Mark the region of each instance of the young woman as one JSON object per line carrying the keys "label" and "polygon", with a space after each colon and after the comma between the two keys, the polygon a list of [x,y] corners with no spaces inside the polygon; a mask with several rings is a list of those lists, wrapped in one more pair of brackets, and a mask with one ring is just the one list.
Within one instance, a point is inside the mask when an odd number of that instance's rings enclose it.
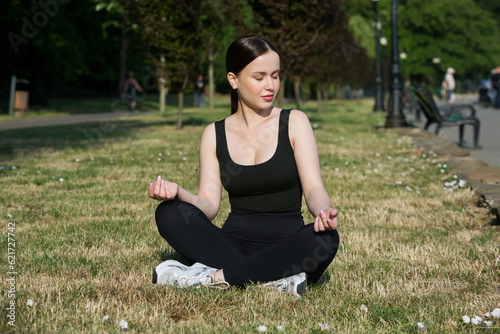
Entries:
{"label": "young woman", "polygon": [[[322,183],[317,147],[313,131],[306,115],[298,110],[284,110],[271,106],[279,90],[280,58],[274,47],[267,41],[256,36],[244,36],[231,43],[226,55],[227,78],[232,88],[231,99],[231,116],[207,126],[202,135],[200,147],[200,176],[198,194],[193,194],[171,181],[162,180],[160,176],[149,187],[148,193],[151,198],[162,201],[156,211],[156,221],[160,234],[177,251],[193,264],[191,268],[171,259],[157,266],[153,274],[153,283],[183,286],[209,286],[226,287],[230,285],[240,286],[258,282],[289,291],[296,296],[305,290],[306,280],[316,282],[334,258],[338,249],[337,210],[331,207],[330,199]],[[232,211],[221,228],[211,224],[220,209],[222,186],[228,192]],[[309,210],[315,218],[313,223],[305,225],[301,212],[302,193]]]}

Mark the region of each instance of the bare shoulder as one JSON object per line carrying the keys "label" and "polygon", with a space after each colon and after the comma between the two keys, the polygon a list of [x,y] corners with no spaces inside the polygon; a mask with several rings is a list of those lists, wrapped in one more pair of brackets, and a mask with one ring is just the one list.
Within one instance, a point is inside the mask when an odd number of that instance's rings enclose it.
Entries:
{"label": "bare shoulder", "polygon": [[313,138],[314,136],[310,122],[308,117],[305,113],[300,110],[292,109],[290,113],[289,124],[289,134],[291,143],[294,148],[297,141],[302,142],[306,138]]}
{"label": "bare shoulder", "polygon": [[205,127],[205,128],[202,133],[200,146],[202,146],[205,148],[212,146],[215,146],[216,142],[216,140],[215,123],[212,123]]}
{"label": "bare shoulder", "polygon": [[292,109],[290,112],[289,122],[290,130],[291,133],[295,132],[296,130],[300,131],[304,129],[306,127],[311,127],[310,122],[308,117],[303,111],[296,109]]}

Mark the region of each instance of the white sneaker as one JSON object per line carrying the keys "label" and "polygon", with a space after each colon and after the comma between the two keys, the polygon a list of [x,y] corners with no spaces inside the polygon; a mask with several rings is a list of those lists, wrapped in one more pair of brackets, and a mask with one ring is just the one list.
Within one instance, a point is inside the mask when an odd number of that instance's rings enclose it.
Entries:
{"label": "white sneaker", "polygon": [[186,271],[188,268],[187,266],[177,261],[173,260],[168,260],[163,262],[156,267],[153,272],[153,278],[152,280],[153,284],[168,285],[174,285],[178,279],[179,275]]}
{"label": "white sneaker", "polygon": [[306,291],[307,283],[307,274],[303,272],[298,274],[281,279],[261,284],[258,286],[272,288],[281,291],[285,291],[290,293],[299,300],[301,298],[300,294],[304,293]]}
{"label": "white sneaker", "polygon": [[190,287],[194,287],[199,288],[200,286],[211,287],[222,289],[226,289],[230,286],[227,282],[223,281],[218,282],[214,282],[210,274],[218,270],[207,266],[201,263],[194,263],[191,267],[179,274],[176,281],[177,285],[181,288]]}

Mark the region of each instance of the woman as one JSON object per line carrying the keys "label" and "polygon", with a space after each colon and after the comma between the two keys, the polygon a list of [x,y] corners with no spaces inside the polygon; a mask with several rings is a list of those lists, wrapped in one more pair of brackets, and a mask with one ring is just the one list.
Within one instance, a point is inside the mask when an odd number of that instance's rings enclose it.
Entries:
{"label": "woman", "polygon": [[[192,194],[174,182],[158,179],[149,185],[148,196],[161,202],[156,211],[156,221],[160,233],[176,251],[195,264],[191,268],[169,259],[156,267],[153,276],[153,283],[187,286],[209,286],[226,287],[230,285],[242,286],[256,281],[288,291],[297,296],[306,289],[306,279],[316,283],[337,253],[339,239],[337,231],[337,210],[332,207],[322,182],[316,141],[307,116],[299,110],[282,110],[271,105],[279,90],[280,58],[274,47],[267,41],[256,36],[244,36],[231,43],[226,55],[227,78],[232,88],[231,99],[231,116],[207,126],[202,135],[200,147],[200,177],[198,194]],[[232,210],[221,229],[210,223],[218,214],[223,186],[228,192]],[[309,210],[315,218],[314,223],[305,226],[301,212],[302,192]]]}

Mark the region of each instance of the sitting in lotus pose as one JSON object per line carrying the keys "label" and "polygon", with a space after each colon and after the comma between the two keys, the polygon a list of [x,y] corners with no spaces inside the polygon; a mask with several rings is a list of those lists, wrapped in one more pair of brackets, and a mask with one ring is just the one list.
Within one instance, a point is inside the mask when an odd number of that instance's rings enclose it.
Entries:
{"label": "sitting in lotus pose", "polygon": [[[194,194],[182,188],[178,184],[160,177],[149,185],[148,193],[151,198],[161,201],[156,210],[156,223],[161,236],[193,265],[189,267],[174,260],[167,260],[156,267],[153,274],[153,283],[181,286],[211,286],[215,287],[242,286],[252,283],[258,283],[288,291],[297,297],[305,290],[307,282],[317,282],[336,255],[339,244],[337,210],[333,208],[322,181],[316,140],[308,118],[302,111],[281,109],[272,106],[280,86],[280,57],[272,44],[258,36],[244,36],[233,42],[227,50],[226,59],[227,78],[231,87],[231,115],[206,127],[202,134],[199,152],[200,174],[198,193]],[[221,229],[212,223],[219,211],[223,186],[228,193],[231,210]],[[314,219],[313,223],[305,224],[301,211],[302,195]]]}

